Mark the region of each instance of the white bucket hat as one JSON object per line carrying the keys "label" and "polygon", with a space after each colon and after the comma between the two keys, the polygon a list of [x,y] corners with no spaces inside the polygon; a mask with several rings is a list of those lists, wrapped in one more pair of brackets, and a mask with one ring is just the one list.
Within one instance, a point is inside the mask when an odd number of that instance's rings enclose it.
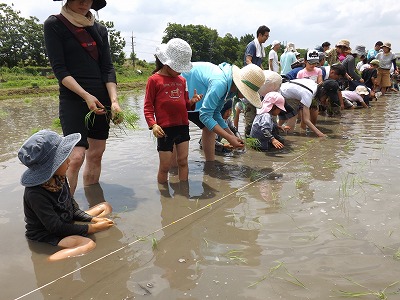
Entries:
{"label": "white bucket hat", "polygon": [[264,84],[260,87],[259,93],[261,96],[265,96],[268,93],[272,91],[279,91],[280,87],[282,83],[282,76],[276,72],[269,70],[264,70],[265,80]]}
{"label": "white bucket hat", "polygon": [[18,157],[23,164],[29,168],[21,176],[21,185],[28,187],[39,185],[45,183],[53,176],[56,171],[69,156],[75,146],[81,138],[81,133],[74,133],[63,137],[52,131],[48,130],[41,130],[26,140],[21,148],[18,152]]}
{"label": "white bucket hat", "polygon": [[166,43],[168,44],[162,44],[156,48],[156,55],[162,64],[167,65],[176,72],[181,73],[190,71],[192,67],[191,58],[192,54],[192,50],[189,44],[185,41],[179,38],[173,38]]}
{"label": "white bucket hat", "polygon": [[265,81],[265,77],[262,69],[254,64],[249,64],[241,69],[234,65],[232,67],[232,72],[233,80],[237,88],[250,103],[257,108],[261,108],[262,104],[261,105],[260,95],[258,91]]}

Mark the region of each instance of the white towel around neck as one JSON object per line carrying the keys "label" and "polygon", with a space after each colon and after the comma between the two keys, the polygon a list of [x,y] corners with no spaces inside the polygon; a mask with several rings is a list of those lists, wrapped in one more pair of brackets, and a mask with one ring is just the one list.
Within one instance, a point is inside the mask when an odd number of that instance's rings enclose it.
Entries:
{"label": "white towel around neck", "polygon": [[265,57],[265,50],[260,43],[256,37],[254,40],[254,41],[256,48],[256,57],[263,58]]}

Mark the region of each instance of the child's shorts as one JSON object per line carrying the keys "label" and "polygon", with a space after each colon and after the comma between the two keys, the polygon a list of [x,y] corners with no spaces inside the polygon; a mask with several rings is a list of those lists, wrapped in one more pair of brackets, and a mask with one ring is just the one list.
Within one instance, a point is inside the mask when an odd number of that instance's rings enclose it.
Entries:
{"label": "child's shorts", "polygon": [[173,147],[175,143],[177,145],[179,144],[190,140],[189,130],[189,126],[187,125],[183,125],[179,126],[175,126],[166,128],[162,128],[165,134],[165,136],[160,138],[157,138],[157,151],[173,151]]}

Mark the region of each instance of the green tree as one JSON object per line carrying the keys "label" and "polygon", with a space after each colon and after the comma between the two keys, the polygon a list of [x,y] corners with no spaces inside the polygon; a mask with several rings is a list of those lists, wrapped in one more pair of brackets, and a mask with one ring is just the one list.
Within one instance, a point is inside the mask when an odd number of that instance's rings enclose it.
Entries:
{"label": "green tree", "polygon": [[165,34],[162,40],[163,44],[167,42],[173,38],[180,38],[188,42],[191,47],[193,52],[192,57],[192,61],[209,61],[215,63],[219,63],[218,59],[219,58],[215,57],[217,52],[215,50],[217,46],[218,32],[205,26],[201,25],[182,25],[174,23],[168,23],[168,25],[164,32]]}
{"label": "green tree", "polygon": [[123,51],[124,46],[125,48],[126,42],[121,36],[121,32],[116,30],[114,27],[114,23],[110,21],[100,21],[103,25],[107,27],[109,35],[109,40],[110,48],[112,59],[113,62],[120,65],[123,65],[125,61],[125,54]]}

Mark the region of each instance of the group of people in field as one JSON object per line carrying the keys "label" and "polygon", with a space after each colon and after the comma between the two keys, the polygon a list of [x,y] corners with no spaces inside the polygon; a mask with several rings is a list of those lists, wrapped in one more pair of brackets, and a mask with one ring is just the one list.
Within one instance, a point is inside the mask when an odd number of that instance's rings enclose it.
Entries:
{"label": "group of people in field", "polygon": [[[370,99],[378,96],[378,90],[383,96],[389,86],[386,77],[393,62],[395,75],[397,71],[390,43],[384,43],[372,54],[374,58],[363,65],[363,71],[356,71],[355,60],[360,53],[353,52],[347,39],[339,41],[333,49],[309,49],[303,58],[299,58],[293,43],[289,43],[279,60],[277,52],[280,46],[279,41],[274,41],[269,56],[269,70],[263,70],[261,66],[266,55],[263,44],[268,39],[270,30],[267,26],[259,26],[255,39],[247,45],[242,67],[223,62],[217,65],[209,62],[192,62],[192,48],[187,42],[178,37],[158,46],[155,52],[156,66],[147,83],[144,102],[144,115],[149,128],[157,140],[159,163],[157,181],[161,184],[168,182],[170,167],[177,164],[179,181],[187,181],[189,177],[188,159],[190,135],[189,121],[202,129],[201,145],[206,161],[215,161],[215,150],[243,149],[247,138],[256,140],[255,147],[259,150],[280,149],[284,147],[284,140],[280,137],[281,132],[293,132],[299,118],[301,128],[312,130],[319,138],[326,135],[317,128],[317,116],[322,113],[334,114],[343,109],[358,106],[368,107]],[[102,157],[105,150],[111,120],[118,125],[124,116],[117,100],[116,76],[111,57],[106,27],[96,21],[90,10],[98,11],[106,6],[106,0],[66,0],[60,14],[50,16],[44,23],[45,46],[53,71],[59,82],[59,115],[63,132],[63,137],[50,130],[41,130],[27,139],[18,152],[19,159],[27,168],[21,178],[21,183],[25,188],[23,199],[27,239],[31,242],[45,242],[60,248],[48,258],[52,261],[85,254],[97,245],[87,235],[113,227],[114,222],[107,217],[113,209],[107,202],[101,202],[85,211],[81,210],[73,197],[76,189],[80,170],[84,163],[83,186],[99,184]],[[244,137],[238,132],[239,116],[242,111],[244,115]],[[92,122],[85,122],[85,118],[90,111],[96,115]],[[235,111],[233,122],[230,116]]]}

